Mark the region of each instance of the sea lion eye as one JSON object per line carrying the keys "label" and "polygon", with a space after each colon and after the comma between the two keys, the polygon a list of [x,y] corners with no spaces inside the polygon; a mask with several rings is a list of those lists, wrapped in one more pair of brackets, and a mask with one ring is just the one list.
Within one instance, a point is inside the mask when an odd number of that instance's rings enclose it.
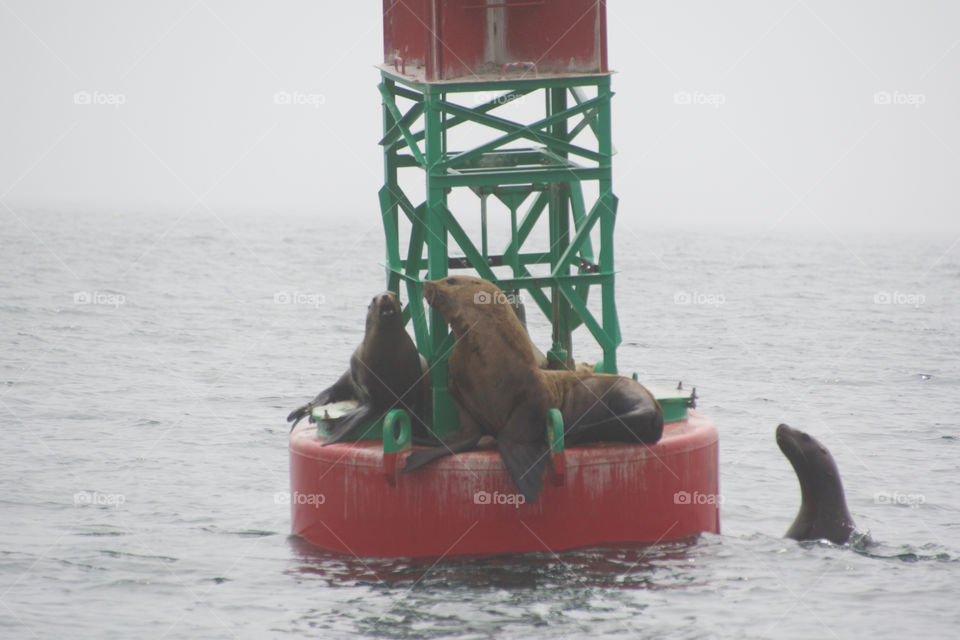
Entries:
{"label": "sea lion eye", "polygon": [[454,286],[458,284],[458,280],[455,277],[451,277],[446,280],[446,284]]}

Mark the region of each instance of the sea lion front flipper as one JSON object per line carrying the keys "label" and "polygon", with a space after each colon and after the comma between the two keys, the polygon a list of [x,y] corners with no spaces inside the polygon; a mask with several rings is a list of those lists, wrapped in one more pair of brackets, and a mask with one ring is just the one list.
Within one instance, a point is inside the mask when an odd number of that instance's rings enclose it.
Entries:
{"label": "sea lion front flipper", "polygon": [[506,467],[517,488],[528,503],[534,503],[542,487],[544,474],[549,454],[549,448],[546,442],[545,428],[541,427],[543,420],[536,420],[536,411],[527,410],[514,412],[503,429],[496,436],[498,449]]}
{"label": "sea lion front flipper", "polygon": [[527,503],[534,503],[542,488],[543,478],[549,453],[548,445],[544,442],[517,442],[500,434],[497,438],[498,449],[506,467],[517,488],[523,495]]}
{"label": "sea lion front flipper", "polygon": [[365,404],[359,406],[353,411],[340,418],[335,424],[330,434],[321,446],[325,446],[339,442],[354,434],[358,430],[370,426],[372,422],[377,416],[377,412],[371,405]]}
{"label": "sea lion front flipper", "polygon": [[314,407],[350,399],[355,399],[355,389],[350,370],[347,370],[333,385],[322,391],[310,402],[296,409],[289,414],[287,418],[287,422],[293,422],[291,428],[291,432],[300,420],[310,415]]}

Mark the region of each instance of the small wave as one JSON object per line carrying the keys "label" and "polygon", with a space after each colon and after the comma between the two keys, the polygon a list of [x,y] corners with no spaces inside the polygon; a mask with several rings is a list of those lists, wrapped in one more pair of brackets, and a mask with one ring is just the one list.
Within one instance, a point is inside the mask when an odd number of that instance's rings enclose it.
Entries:
{"label": "small wave", "polygon": [[140,554],[105,549],[97,550],[102,554],[112,558],[150,560],[160,560],[164,562],[179,562],[178,558],[168,556]]}
{"label": "small wave", "polygon": [[277,535],[277,532],[264,530],[253,529],[233,530],[228,530],[213,526],[207,526],[200,529],[209,533],[235,535],[240,536],[261,537]]}
{"label": "small wave", "polygon": [[75,535],[93,537],[111,537],[126,536],[131,534],[131,532],[123,530],[106,530],[102,531],[77,532]]}
{"label": "small wave", "polygon": [[923,545],[918,549],[910,545],[902,545],[898,548],[890,548],[885,553],[885,545],[874,542],[871,538],[869,546],[863,548],[853,547],[854,551],[866,557],[888,560],[897,560],[907,563],[930,562],[958,562],[960,558],[953,556],[937,544],[931,543]]}

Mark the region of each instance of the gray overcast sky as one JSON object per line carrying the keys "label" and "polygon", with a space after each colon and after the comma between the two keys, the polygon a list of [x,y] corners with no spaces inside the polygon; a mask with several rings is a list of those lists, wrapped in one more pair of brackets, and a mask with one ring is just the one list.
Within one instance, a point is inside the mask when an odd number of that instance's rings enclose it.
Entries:
{"label": "gray overcast sky", "polygon": [[[203,201],[227,216],[234,209],[304,209],[322,215],[375,212],[381,177],[376,63],[381,55],[381,2],[191,0],[156,2],[61,0],[0,0],[0,75],[2,90],[0,200],[28,215],[31,207],[175,209]],[[613,0],[608,4],[610,59],[615,75],[615,184],[623,215],[662,223],[702,225],[827,225],[832,228],[912,228],[934,231],[960,231],[960,93],[960,3],[863,1],[647,2]],[[278,90],[323,95],[322,105],[276,105],[273,96]],[[75,93],[87,91],[94,101],[124,100],[123,105],[75,104]],[[877,104],[876,92],[888,92],[891,104]],[[686,92],[693,104],[677,104],[676,94]]]}

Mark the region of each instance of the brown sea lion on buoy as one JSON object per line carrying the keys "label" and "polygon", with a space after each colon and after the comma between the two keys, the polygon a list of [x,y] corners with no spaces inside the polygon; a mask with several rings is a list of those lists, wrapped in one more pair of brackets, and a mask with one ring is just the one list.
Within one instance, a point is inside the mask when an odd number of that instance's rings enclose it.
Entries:
{"label": "brown sea lion on buoy", "polygon": [[461,430],[459,437],[439,447],[416,451],[408,457],[404,471],[414,470],[440,457],[473,449],[483,435],[495,436],[502,459],[515,484],[528,502],[534,502],[540,490],[548,454],[546,435],[546,416],[549,409],[559,408],[563,416],[566,439],[573,444],[601,440],[654,443],[660,439],[663,427],[662,409],[650,393],[636,381],[618,376],[560,370],[548,371],[539,369],[528,336],[500,290],[490,282],[475,277],[456,276],[424,283],[424,298],[449,322],[455,337],[455,345],[450,355],[448,389],[458,408]]}
{"label": "brown sea lion on buoy", "polygon": [[333,444],[346,438],[356,430],[382,417],[391,409],[400,408],[406,410],[410,417],[414,436],[418,441],[437,442],[428,433],[427,424],[430,412],[430,376],[426,361],[419,353],[404,327],[401,304],[396,293],[388,291],[375,296],[368,307],[364,339],[351,356],[350,367],[332,386],[320,392],[313,400],[290,413],[286,420],[295,425],[303,418],[311,414],[314,407],[346,400],[357,400],[358,407],[338,420],[323,445]]}

